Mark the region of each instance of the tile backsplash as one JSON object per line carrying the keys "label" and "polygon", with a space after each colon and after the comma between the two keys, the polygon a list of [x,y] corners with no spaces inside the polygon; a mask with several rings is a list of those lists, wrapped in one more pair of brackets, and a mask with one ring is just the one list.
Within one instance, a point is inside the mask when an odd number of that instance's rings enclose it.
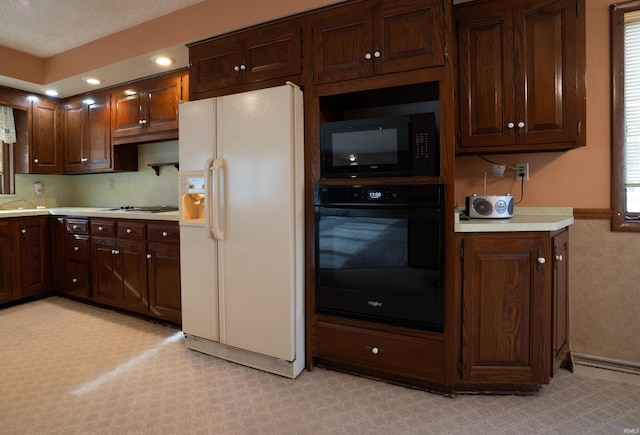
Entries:
{"label": "tile backsplash", "polygon": [[[74,175],[46,175],[16,174],[16,195],[0,195],[0,205],[12,201],[11,207],[22,206],[29,209],[35,205],[44,205],[48,207],[79,206],[98,207],[117,207],[125,205],[159,205],[178,206],[178,171],[173,165],[160,167],[160,174],[156,175],[155,171],[148,164],[178,161],[178,140],[137,145],[139,165],[138,172]],[[33,184],[41,181],[44,186],[44,195],[40,196],[35,195]]]}

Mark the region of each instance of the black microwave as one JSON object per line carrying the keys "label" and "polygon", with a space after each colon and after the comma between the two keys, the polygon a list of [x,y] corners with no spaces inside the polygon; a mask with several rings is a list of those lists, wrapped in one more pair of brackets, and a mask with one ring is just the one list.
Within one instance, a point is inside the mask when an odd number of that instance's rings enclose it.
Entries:
{"label": "black microwave", "polygon": [[321,178],[342,178],[399,176],[437,176],[439,171],[435,119],[434,113],[416,114],[329,122],[321,124]]}

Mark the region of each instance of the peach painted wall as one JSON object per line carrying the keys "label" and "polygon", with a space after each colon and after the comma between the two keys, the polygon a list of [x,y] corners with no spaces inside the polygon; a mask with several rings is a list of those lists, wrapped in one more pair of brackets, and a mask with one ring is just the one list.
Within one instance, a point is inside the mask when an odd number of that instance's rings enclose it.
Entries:
{"label": "peach painted wall", "polygon": [[[559,153],[548,153],[497,155],[487,156],[489,159],[510,165],[517,162],[530,162],[530,181],[525,182],[522,206],[571,206],[575,208],[610,208],[610,115],[611,85],[609,61],[609,6],[613,0],[588,0],[586,4],[587,92],[587,110],[586,147]],[[516,199],[520,200],[520,183],[515,183],[513,171],[506,171],[503,179],[492,176],[492,165],[476,156],[456,157],[455,197],[458,204],[463,205],[465,197],[473,193],[482,193],[484,172],[488,172],[487,181],[487,194],[511,193]]]}
{"label": "peach painted wall", "polygon": [[[51,57],[45,60],[45,78],[48,83],[125,60],[168,47],[196,41],[244,27],[337,2],[336,0],[279,0],[268,2],[261,0],[250,0],[221,2],[217,0],[205,0],[197,4],[92,42],[85,45]],[[76,61],[82,59],[81,63]]]}

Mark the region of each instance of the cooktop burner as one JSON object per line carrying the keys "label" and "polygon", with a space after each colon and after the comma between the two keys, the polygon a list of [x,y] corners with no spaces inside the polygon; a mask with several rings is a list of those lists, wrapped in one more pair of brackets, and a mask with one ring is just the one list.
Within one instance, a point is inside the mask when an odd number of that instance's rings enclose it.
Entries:
{"label": "cooktop burner", "polygon": [[118,208],[108,209],[106,211],[111,211],[134,212],[142,212],[151,213],[162,212],[177,211],[179,207],[171,206],[122,206]]}

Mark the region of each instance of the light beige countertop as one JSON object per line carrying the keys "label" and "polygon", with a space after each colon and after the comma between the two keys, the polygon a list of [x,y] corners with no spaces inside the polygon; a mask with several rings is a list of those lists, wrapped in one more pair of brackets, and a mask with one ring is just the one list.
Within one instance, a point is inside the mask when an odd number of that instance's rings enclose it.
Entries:
{"label": "light beige countertop", "polygon": [[98,217],[109,218],[132,219],[170,221],[179,221],[179,211],[159,212],[155,213],[147,212],[128,212],[116,210],[108,210],[108,207],[54,207],[56,208],[32,209],[0,210],[0,219],[12,217],[38,216],[55,215],[83,217]]}
{"label": "light beige countertop", "polygon": [[461,220],[457,211],[455,215],[455,224],[454,228],[456,233],[483,232],[513,232],[536,231],[556,231],[571,225],[574,223],[573,212],[573,207],[515,207],[513,218],[503,219],[479,219]]}

